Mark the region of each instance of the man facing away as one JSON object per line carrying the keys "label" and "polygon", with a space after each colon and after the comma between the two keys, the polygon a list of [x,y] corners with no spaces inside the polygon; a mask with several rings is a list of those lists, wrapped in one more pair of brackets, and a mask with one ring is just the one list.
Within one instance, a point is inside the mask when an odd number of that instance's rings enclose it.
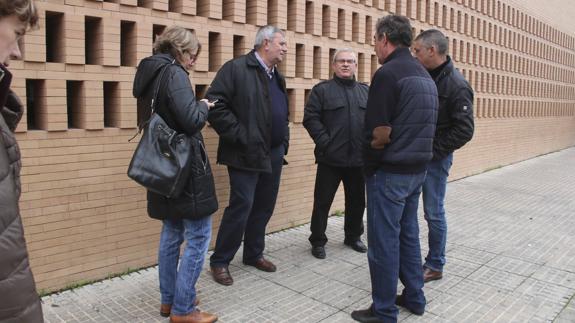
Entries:
{"label": "man facing away", "polygon": [[[365,152],[365,165],[367,200],[368,259],[372,288],[372,304],[368,309],[351,312],[352,319],[362,322],[396,322],[398,313],[397,305],[403,306],[415,314],[422,315],[426,304],[423,289],[423,279],[417,216],[418,201],[425,176],[426,167],[432,156],[433,139],[437,117],[438,102],[436,86],[426,70],[412,57],[409,47],[412,41],[412,30],[408,19],[402,16],[390,15],[378,20],[376,26],[375,51],[382,65],[373,76],[369,91],[365,122],[366,147]],[[400,295],[396,295],[398,277],[405,288]]]}
{"label": "man facing away", "polygon": [[473,90],[460,72],[455,68],[451,59],[447,54],[449,41],[439,30],[431,29],[418,34],[413,46],[413,55],[427,69],[437,86],[439,98],[439,111],[433,147],[433,160],[428,164],[426,176],[422,191],[424,212],[428,227],[428,253],[425,259],[424,268],[424,282],[441,279],[444,266],[446,262],[445,255],[447,228],[444,206],[448,174],[453,161],[453,151],[462,147],[472,138],[474,130],[473,107]]}
{"label": "man facing away", "polygon": [[309,240],[312,246],[311,253],[317,258],[322,259],[326,257],[325,246],[328,240],[325,233],[330,208],[339,185],[343,181],[345,197],[345,238],[344,243],[357,252],[366,252],[367,248],[360,239],[364,231],[363,216],[365,205],[365,187],[362,169],[362,150],[363,128],[368,89],[368,85],[355,81],[355,73],[357,69],[357,61],[355,53],[349,48],[336,50],[332,63],[334,75],[333,79],[321,82],[312,88],[304,112],[303,124],[316,144],[315,155],[317,166],[313,209],[310,229],[311,233]]}
{"label": "man facing away", "polygon": [[243,263],[271,273],[277,270],[275,265],[263,257],[266,226],[273,212],[279,187],[284,155],[287,154],[289,137],[288,118],[288,103],[285,80],[275,66],[284,59],[287,52],[287,45],[284,32],[273,26],[263,26],[256,34],[254,50],[224,64],[215,77],[206,95],[211,101],[217,101],[214,108],[209,111],[208,120],[220,137],[217,160],[219,164],[227,165],[230,184],[230,197],[228,206],[224,212],[217,237],[214,252],[210,259],[211,272],[215,281],[223,285],[233,285],[233,279],[229,272],[228,267],[244,238]]}

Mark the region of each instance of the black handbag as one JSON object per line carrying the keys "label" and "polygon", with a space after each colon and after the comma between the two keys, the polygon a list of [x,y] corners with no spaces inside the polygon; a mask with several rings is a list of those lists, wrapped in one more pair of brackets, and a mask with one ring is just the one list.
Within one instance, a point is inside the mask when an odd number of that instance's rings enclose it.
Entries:
{"label": "black handbag", "polygon": [[192,138],[184,134],[171,129],[165,121],[155,110],[157,98],[163,75],[170,64],[162,68],[156,80],[156,87],[151,102],[151,117],[139,126],[139,134],[143,130],[143,135],[132,157],[127,173],[130,178],[149,190],[170,198],[177,198],[185,188],[190,172],[189,162],[193,156]]}

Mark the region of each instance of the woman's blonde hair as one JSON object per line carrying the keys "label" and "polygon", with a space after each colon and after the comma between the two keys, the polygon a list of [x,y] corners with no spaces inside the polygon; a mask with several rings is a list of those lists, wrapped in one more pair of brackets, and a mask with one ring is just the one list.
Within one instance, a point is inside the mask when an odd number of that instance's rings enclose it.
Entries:
{"label": "woman's blonde hair", "polygon": [[20,21],[26,23],[26,28],[37,28],[39,19],[38,12],[35,5],[32,0],[0,0],[0,19],[3,18],[14,15],[16,15]]}
{"label": "woman's blonde hair", "polygon": [[178,58],[186,52],[197,56],[201,49],[201,45],[195,35],[189,30],[183,27],[174,25],[169,27],[160,35],[156,39],[154,46],[154,53],[162,53],[171,54],[174,58]]}

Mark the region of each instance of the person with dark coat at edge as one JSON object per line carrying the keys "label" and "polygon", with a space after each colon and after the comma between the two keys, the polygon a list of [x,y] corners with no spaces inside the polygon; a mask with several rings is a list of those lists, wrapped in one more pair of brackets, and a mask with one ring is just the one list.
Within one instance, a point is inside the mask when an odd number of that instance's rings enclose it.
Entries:
{"label": "person with dark coat at edge", "polygon": [[[424,313],[426,302],[423,290],[423,278],[417,213],[419,199],[426,172],[427,165],[432,158],[433,141],[438,110],[438,101],[436,85],[424,67],[411,55],[412,29],[408,18],[396,15],[389,15],[376,21],[375,51],[382,66],[374,73],[369,91],[365,122],[366,144],[364,154],[367,200],[368,259],[372,289],[372,304],[368,309],[352,311],[352,318],[360,322],[397,322],[398,310],[397,305],[402,306],[418,316]],[[398,278],[404,287],[401,294],[397,295]]]}
{"label": "person with dark coat at edge", "polygon": [[443,268],[446,262],[445,253],[447,234],[447,223],[445,214],[444,203],[448,176],[453,160],[453,152],[460,148],[472,139],[474,130],[473,105],[474,94],[472,88],[462,75],[455,67],[448,53],[449,40],[438,30],[431,29],[421,32],[415,39],[412,51],[414,56],[427,69],[437,85],[439,100],[439,111],[433,147],[433,160],[428,164],[426,177],[422,190],[424,216],[428,226],[428,251],[424,264],[424,282],[441,279],[443,275]]}
{"label": "person with dark coat at edge", "polygon": [[39,18],[35,4],[30,0],[0,0],[0,153],[0,322],[7,323],[43,323],[43,316],[40,298],[37,293],[34,278],[30,267],[26,243],[18,203],[21,191],[20,173],[21,167],[21,160],[20,151],[14,133],[24,111],[21,101],[10,88],[12,75],[8,68],[11,59],[18,59],[22,57],[18,41],[29,29],[37,27]]}
{"label": "person with dark coat at edge", "polygon": [[229,265],[244,239],[243,263],[266,272],[276,272],[276,266],[264,256],[266,226],[272,216],[276,202],[284,158],[288,150],[289,132],[288,123],[288,102],[285,79],[276,67],[284,58],[287,52],[287,44],[284,32],[279,28],[272,26],[263,26],[256,33],[254,49],[248,53],[225,63],[218,72],[206,94],[207,98],[216,102],[215,107],[210,110],[208,120],[219,136],[217,159],[219,163],[227,166],[230,186],[229,203],[224,212],[219,229],[213,255],[210,259],[211,274],[216,282],[228,286],[233,284],[233,279],[229,271]]}
{"label": "person with dark coat at edge", "polygon": [[368,91],[368,85],[355,81],[355,73],[357,69],[357,55],[348,47],[336,51],[332,60],[333,78],[319,83],[312,88],[304,110],[303,124],[316,145],[314,152],[317,166],[314,194],[314,202],[310,227],[311,233],[309,240],[312,246],[311,254],[320,260],[326,257],[325,246],[328,240],[326,232],[329,211],[340,183],[343,182],[345,196],[344,243],[357,252],[366,252],[367,248],[360,238],[364,232],[363,217],[365,209],[365,186],[362,169],[363,163],[362,151],[363,145],[363,130]]}
{"label": "person with dark coat at edge", "polygon": [[[191,175],[183,193],[175,198],[169,198],[148,190],[147,195],[149,217],[162,220],[158,260],[161,301],[160,314],[165,317],[169,316],[172,323],[209,323],[217,321],[217,316],[197,310],[198,301],[195,285],[199,277],[210,242],[212,223],[211,214],[217,210],[217,200],[211,171],[207,171],[205,189],[198,194],[192,194],[194,184]],[[156,84],[160,84],[156,106],[156,111],[170,127],[180,133],[184,133],[203,143],[201,131],[207,120],[208,110],[214,104],[205,99],[196,101],[188,73],[195,65],[201,46],[196,37],[188,30],[179,26],[170,26],[154,42],[154,55],[142,60],[138,66],[134,81],[133,94],[138,100],[139,122],[145,122],[150,116],[151,111],[150,104]],[[181,258],[180,248],[185,238],[186,244]],[[161,73],[164,68],[166,73]]]}

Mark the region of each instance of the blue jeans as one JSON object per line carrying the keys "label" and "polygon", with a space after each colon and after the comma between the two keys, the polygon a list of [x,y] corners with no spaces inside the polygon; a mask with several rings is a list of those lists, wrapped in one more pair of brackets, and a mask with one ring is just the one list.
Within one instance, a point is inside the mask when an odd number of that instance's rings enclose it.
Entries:
{"label": "blue jeans", "polygon": [[406,306],[412,309],[424,309],[426,302],[423,291],[423,277],[421,261],[417,213],[418,203],[422,185],[425,177],[425,172],[414,174],[392,174],[379,170],[373,175],[366,178],[367,204],[368,260],[371,278],[373,303],[372,308],[375,315],[386,322],[396,322],[398,313],[395,303],[397,291],[397,283],[399,278],[405,287],[402,293]]}
{"label": "blue jeans", "polygon": [[425,259],[424,266],[432,270],[441,272],[446,262],[445,258],[445,254],[447,231],[447,224],[445,215],[444,202],[446,191],[447,180],[454,155],[450,154],[443,159],[431,161],[428,165],[427,172],[422,191],[424,212],[424,216],[428,226],[428,253]]}
{"label": "blue jeans", "polygon": [[[209,245],[211,234],[211,215],[197,220],[185,219],[170,220],[170,219],[163,220],[162,232],[161,233],[159,251],[159,276],[161,299],[161,304],[172,304],[171,312],[175,315],[185,315],[194,311],[194,307],[193,302],[196,297],[195,284],[199,278]],[[180,247],[185,237],[186,244],[178,269],[178,261],[180,257]]]}

